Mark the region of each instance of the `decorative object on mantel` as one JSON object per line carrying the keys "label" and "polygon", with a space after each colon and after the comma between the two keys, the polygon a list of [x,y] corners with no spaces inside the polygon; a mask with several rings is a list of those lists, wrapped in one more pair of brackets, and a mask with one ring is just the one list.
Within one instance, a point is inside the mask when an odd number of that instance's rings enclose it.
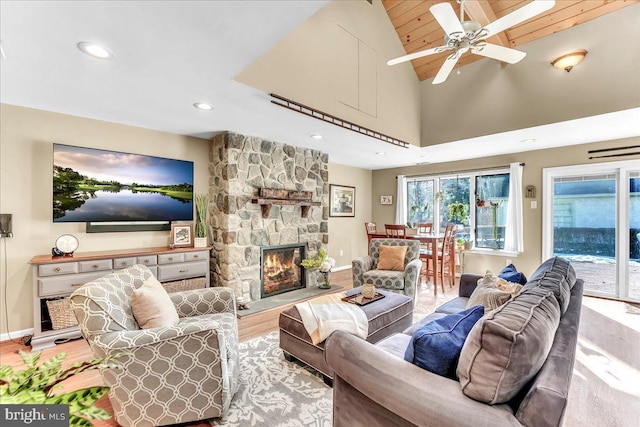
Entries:
{"label": "decorative object on mantel", "polygon": [[301,206],[301,217],[307,217],[307,215],[311,206],[322,206],[321,202],[317,202],[311,201],[313,193],[310,191],[304,191],[277,189],[260,188],[259,193],[259,198],[252,199],[252,203],[259,204],[261,205],[262,213],[262,218],[267,218],[273,205],[284,205]]}
{"label": "decorative object on mantel", "polygon": [[324,279],[323,283],[319,284],[317,288],[324,289],[328,289],[331,287],[330,282],[330,276],[331,270],[335,265],[335,260],[332,258],[327,256],[327,253],[325,249],[321,248],[318,252],[316,256],[312,258],[307,258],[301,261],[301,265],[310,272],[316,270],[320,271],[323,275]]}
{"label": "decorative object on mantel", "polygon": [[189,247],[193,246],[193,239],[192,224],[177,224],[171,223],[171,248],[178,247]]}
{"label": "decorative object on mantel", "polygon": [[329,211],[331,217],[355,217],[355,187],[330,184],[330,190]]}
{"label": "decorative object on mantel", "polygon": [[207,247],[207,225],[206,220],[207,216],[208,196],[205,194],[195,194],[195,210],[196,214],[195,231],[194,247]]}

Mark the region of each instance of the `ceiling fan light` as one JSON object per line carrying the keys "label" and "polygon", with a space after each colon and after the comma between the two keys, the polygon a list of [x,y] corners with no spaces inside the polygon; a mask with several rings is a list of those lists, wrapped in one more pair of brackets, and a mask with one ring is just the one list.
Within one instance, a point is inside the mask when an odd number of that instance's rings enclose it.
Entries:
{"label": "ceiling fan light", "polygon": [[561,56],[553,60],[551,64],[556,68],[570,72],[573,67],[583,61],[588,52],[583,49],[581,50],[575,51]]}

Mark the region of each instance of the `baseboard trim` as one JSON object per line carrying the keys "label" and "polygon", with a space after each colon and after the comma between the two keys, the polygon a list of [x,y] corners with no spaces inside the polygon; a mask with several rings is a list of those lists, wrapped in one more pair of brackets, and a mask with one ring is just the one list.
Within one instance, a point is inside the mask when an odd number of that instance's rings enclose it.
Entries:
{"label": "baseboard trim", "polygon": [[34,332],[33,328],[28,329],[9,332],[8,333],[0,334],[0,342],[8,341],[12,339],[14,340],[18,340],[27,335],[32,335]]}
{"label": "baseboard trim", "polygon": [[347,265],[343,266],[337,267],[332,268],[332,271],[341,271],[346,270],[352,268],[352,265]]}

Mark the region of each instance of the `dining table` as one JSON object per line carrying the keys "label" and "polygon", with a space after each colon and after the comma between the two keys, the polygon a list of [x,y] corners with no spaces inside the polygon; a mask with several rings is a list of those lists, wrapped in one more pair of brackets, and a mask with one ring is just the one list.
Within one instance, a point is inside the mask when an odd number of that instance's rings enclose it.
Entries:
{"label": "dining table", "polygon": [[[443,233],[417,233],[417,234],[404,235],[404,239],[419,240],[421,244],[428,245],[431,249],[431,253],[434,271],[433,277],[434,283],[434,294],[437,293],[438,279],[437,269],[438,263],[438,249],[444,240],[445,234]],[[370,238],[395,238],[381,233],[379,234],[369,234]],[[445,280],[442,277],[441,280]]]}

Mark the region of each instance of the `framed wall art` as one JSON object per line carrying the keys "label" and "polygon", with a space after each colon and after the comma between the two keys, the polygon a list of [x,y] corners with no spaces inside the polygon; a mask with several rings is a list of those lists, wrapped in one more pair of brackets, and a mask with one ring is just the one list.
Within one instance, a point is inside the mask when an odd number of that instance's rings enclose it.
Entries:
{"label": "framed wall art", "polygon": [[193,237],[193,228],[192,224],[175,224],[171,223],[171,247],[189,247],[193,246],[194,242]]}
{"label": "framed wall art", "polygon": [[392,205],[393,203],[393,196],[391,195],[384,195],[380,196],[380,204],[383,205]]}
{"label": "framed wall art", "polygon": [[330,184],[330,198],[329,202],[330,214],[331,217],[355,217],[355,187]]}

